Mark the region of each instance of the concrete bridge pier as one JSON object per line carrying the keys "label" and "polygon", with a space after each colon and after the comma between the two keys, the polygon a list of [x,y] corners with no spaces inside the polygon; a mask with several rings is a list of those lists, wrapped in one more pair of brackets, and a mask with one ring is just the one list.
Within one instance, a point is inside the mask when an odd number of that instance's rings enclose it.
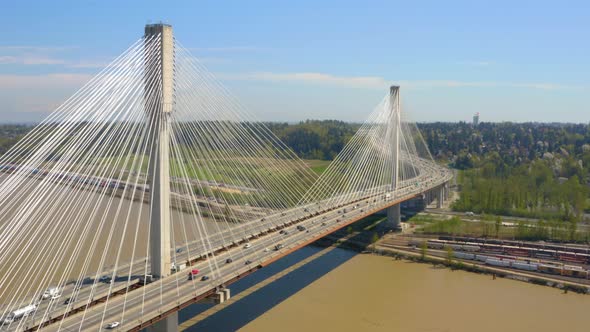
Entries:
{"label": "concrete bridge pier", "polygon": [[442,207],[444,203],[444,187],[441,186],[441,187],[434,189],[436,190],[435,195],[436,193],[437,207],[438,209],[442,208]]}
{"label": "concrete bridge pier", "polygon": [[424,195],[425,206],[428,207],[432,202],[432,194],[431,190],[429,190],[425,192]]}
{"label": "concrete bridge pier", "polygon": [[401,216],[400,208],[400,204],[397,204],[387,208],[387,220],[386,225],[387,229],[391,229],[396,230],[400,228]]}
{"label": "concrete bridge pier", "polygon": [[147,332],[174,332],[178,331],[178,312],[176,312],[162,320],[152,325],[147,328],[146,329]]}

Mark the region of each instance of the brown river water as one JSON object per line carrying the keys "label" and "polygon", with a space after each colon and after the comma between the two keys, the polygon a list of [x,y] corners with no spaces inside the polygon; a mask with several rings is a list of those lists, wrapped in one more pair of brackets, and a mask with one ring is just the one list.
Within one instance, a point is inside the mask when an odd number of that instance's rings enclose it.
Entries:
{"label": "brown river water", "polygon": [[431,332],[515,331],[524,332],[558,331],[577,332],[590,331],[590,296],[572,293],[564,294],[560,290],[507,279],[494,279],[490,276],[433,267],[429,265],[404,261],[395,261],[391,258],[371,255],[358,255],[312,283],[245,326],[240,330],[246,332],[275,331],[378,331]]}

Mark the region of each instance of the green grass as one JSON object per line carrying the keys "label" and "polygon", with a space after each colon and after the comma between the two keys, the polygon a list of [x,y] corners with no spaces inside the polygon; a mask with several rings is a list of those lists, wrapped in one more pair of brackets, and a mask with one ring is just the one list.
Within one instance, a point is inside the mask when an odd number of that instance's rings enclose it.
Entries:
{"label": "green grass", "polygon": [[322,174],[327,168],[331,161],[325,160],[304,160],[305,163],[317,174]]}

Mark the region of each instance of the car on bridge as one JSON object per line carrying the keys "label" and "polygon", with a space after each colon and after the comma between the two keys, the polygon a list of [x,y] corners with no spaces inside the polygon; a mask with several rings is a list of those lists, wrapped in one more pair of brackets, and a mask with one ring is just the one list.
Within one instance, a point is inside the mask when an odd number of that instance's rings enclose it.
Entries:
{"label": "car on bridge", "polygon": [[61,290],[57,287],[49,287],[42,295],[42,299],[56,299],[60,297],[61,296],[60,291]]}
{"label": "car on bridge", "polygon": [[118,327],[119,325],[120,327],[120,322],[116,321],[111,323],[110,323],[106,325],[106,329],[114,329]]}
{"label": "car on bridge", "polygon": [[199,271],[198,269],[193,269],[189,272],[188,277],[188,279],[191,280],[193,280],[196,275],[198,275]]}
{"label": "car on bridge", "polygon": [[76,298],[74,297],[69,297],[71,298],[67,298],[63,303],[65,305],[67,305],[75,302],[76,300]]}
{"label": "car on bridge", "polygon": [[104,275],[99,278],[99,282],[107,283],[111,283],[112,282],[112,278],[111,277],[107,275]]}

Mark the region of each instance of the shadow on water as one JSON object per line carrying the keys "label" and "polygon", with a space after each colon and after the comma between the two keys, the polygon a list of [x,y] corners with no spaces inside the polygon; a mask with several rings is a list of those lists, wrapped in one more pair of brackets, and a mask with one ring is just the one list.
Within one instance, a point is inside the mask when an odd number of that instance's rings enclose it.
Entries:
{"label": "shadow on water", "polygon": [[[234,331],[244,326],[278,304],[337,267],[354,257],[358,252],[337,248],[299,268],[207,318],[190,327],[186,331]],[[307,246],[293,253],[229,286],[233,296],[318,252],[324,249],[316,246]],[[210,308],[212,304],[196,304],[179,312],[179,324]]]}

